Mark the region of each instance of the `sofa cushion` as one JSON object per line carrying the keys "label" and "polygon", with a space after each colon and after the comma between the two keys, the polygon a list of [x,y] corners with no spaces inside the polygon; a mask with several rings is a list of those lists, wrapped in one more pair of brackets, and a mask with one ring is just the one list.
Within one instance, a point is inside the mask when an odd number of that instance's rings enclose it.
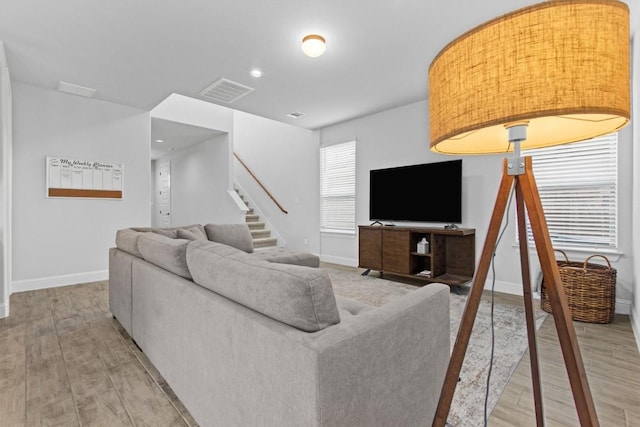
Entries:
{"label": "sofa cushion", "polygon": [[340,315],[341,319],[362,314],[375,309],[375,307],[365,304],[359,301],[344,297],[336,296],[336,301],[337,305]]}
{"label": "sofa cushion", "polygon": [[177,238],[181,239],[194,240],[208,240],[205,231],[199,227],[194,226],[189,228],[184,228],[177,229]]}
{"label": "sofa cushion", "polygon": [[292,251],[279,247],[272,247],[258,250],[253,253],[252,256],[269,262],[304,266],[311,267],[319,267],[320,263],[320,259],[317,255],[307,252]]}
{"label": "sofa cushion", "polygon": [[175,239],[160,234],[152,233],[144,233],[138,240],[138,248],[143,257],[146,261],[187,279],[192,279],[187,265],[186,258],[187,245],[191,241],[183,239]]}
{"label": "sofa cushion", "polygon": [[252,256],[225,245],[213,242],[194,241],[189,244],[187,251],[187,264],[195,282],[200,285],[267,316],[304,331],[314,332],[340,322],[340,318],[329,276],[325,271],[313,268],[282,264],[274,264],[256,259]]}
{"label": "sofa cushion", "polygon": [[253,241],[250,230],[247,224],[205,224],[205,229],[208,240],[230,246],[248,253],[253,253]]}
{"label": "sofa cushion", "polygon": [[125,229],[117,230],[116,235],[116,244],[117,248],[123,251],[140,258],[144,258],[138,249],[138,241],[139,237],[146,233],[127,228],[129,229]]}

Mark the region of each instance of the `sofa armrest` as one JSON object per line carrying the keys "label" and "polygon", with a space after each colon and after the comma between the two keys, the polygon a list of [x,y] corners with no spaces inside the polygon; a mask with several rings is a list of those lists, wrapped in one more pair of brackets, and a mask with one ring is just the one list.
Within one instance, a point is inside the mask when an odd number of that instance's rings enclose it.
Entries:
{"label": "sofa armrest", "polygon": [[448,364],[450,348],[449,287],[441,284],[431,284],[411,292],[380,307],[346,319],[339,324],[310,336],[308,344],[318,350],[319,390],[319,409],[322,425],[377,426],[422,426],[431,424]]}
{"label": "sofa armrest", "polygon": [[112,314],[120,323],[129,335],[133,336],[132,311],[132,263],[137,257],[115,247],[109,248],[109,308]]}

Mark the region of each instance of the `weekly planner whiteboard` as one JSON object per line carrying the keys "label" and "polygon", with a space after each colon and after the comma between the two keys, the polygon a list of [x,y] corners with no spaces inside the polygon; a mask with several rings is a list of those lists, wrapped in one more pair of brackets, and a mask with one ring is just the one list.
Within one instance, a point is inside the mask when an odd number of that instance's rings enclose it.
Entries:
{"label": "weekly planner whiteboard", "polygon": [[73,159],[62,157],[46,156],[46,198],[85,198],[114,199],[121,200],[123,196],[123,189],[124,167],[123,163],[113,163]]}

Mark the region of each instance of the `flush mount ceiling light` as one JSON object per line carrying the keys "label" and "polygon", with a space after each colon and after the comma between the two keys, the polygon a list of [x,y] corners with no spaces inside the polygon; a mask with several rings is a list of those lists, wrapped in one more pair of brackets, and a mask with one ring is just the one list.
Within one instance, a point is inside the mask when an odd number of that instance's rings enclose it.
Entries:
{"label": "flush mount ceiling light", "polygon": [[315,34],[311,34],[304,37],[302,41],[302,50],[307,56],[312,57],[316,57],[320,56],[325,52],[326,46],[324,37]]}
{"label": "flush mount ceiling light", "polygon": [[253,69],[250,71],[250,75],[255,78],[259,78],[263,76],[263,72],[259,69]]}

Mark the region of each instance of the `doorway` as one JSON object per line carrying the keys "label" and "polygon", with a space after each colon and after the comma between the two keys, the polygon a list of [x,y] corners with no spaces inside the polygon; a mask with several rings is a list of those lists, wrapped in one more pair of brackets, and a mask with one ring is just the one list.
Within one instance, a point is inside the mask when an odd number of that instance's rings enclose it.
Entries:
{"label": "doorway", "polygon": [[156,221],[157,226],[162,227],[171,227],[171,187],[170,183],[171,179],[171,175],[170,160],[159,162],[157,169],[156,189],[158,196],[158,203],[156,211],[157,216]]}

